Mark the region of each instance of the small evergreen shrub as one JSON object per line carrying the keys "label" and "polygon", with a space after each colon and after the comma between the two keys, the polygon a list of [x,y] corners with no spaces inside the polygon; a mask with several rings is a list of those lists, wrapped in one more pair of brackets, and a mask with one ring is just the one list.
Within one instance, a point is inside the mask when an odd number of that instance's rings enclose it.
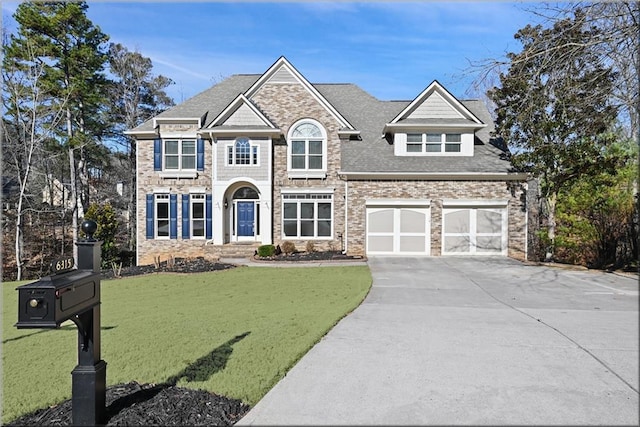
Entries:
{"label": "small evergreen shrub", "polygon": [[294,253],[296,250],[295,244],[291,241],[284,241],[282,244],[281,248],[284,253],[288,255]]}
{"label": "small evergreen shrub", "polygon": [[258,256],[261,257],[270,257],[274,255],[275,249],[274,245],[268,244],[270,245],[262,245],[258,247]]}
{"label": "small evergreen shrub", "polygon": [[315,245],[313,241],[308,241],[306,244],[306,252],[309,253],[315,252]]}

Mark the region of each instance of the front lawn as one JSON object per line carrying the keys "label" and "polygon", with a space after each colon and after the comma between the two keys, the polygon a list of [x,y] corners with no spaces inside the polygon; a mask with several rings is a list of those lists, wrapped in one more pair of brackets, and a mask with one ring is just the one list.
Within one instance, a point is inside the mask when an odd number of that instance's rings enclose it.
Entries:
{"label": "front lawn", "polygon": [[[370,288],[371,276],[367,266],[341,266],[308,268],[271,268],[241,267],[230,270],[196,274],[154,274],[124,279],[102,281],[102,359],[107,362],[107,385],[136,381],[140,383],[160,383],[176,379],[178,386],[206,390],[243,401],[252,406],[337,322],[361,303]],[[58,403],[71,397],[71,372],[77,363],[77,328],[69,321],[57,330],[16,329],[18,282],[3,283],[2,319],[3,403],[2,423],[6,423],[33,410]]]}

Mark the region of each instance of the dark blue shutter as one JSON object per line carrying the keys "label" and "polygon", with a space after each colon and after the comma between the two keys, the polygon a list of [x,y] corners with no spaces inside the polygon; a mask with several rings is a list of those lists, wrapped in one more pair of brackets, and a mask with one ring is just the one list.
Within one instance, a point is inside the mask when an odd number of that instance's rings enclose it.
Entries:
{"label": "dark blue shutter", "polygon": [[154,237],[154,194],[146,194],[146,239],[153,239]]}
{"label": "dark blue shutter", "polygon": [[200,138],[197,141],[197,170],[200,171],[204,171],[204,139]]}
{"label": "dark blue shutter", "polygon": [[177,239],[177,194],[170,194],[170,204],[169,208],[170,212],[170,239]]}
{"label": "dark blue shutter", "polygon": [[212,198],[211,194],[207,194],[206,197],[205,209],[206,227],[206,239],[212,239]]}
{"label": "dark blue shutter", "polygon": [[190,239],[190,231],[189,226],[190,222],[189,207],[189,194],[183,194],[182,197],[182,239]]}
{"label": "dark blue shutter", "polygon": [[154,140],[154,171],[161,171],[162,169],[162,140],[158,138]]}

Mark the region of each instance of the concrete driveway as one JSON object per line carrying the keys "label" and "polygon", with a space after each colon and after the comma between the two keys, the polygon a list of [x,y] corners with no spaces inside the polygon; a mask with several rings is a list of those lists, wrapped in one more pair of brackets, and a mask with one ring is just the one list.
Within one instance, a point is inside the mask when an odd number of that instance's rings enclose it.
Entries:
{"label": "concrete driveway", "polygon": [[639,425],[639,316],[638,279],[605,273],[526,265],[507,258],[434,258],[376,258],[369,261],[374,280],[372,289],[362,305],[338,323],[237,425],[419,425],[486,424],[531,425],[572,424]]}

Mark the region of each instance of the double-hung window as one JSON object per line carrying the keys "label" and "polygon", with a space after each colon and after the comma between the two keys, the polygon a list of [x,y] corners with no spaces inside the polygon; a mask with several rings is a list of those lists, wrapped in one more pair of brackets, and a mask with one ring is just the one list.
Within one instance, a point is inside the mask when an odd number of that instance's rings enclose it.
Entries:
{"label": "double-hung window", "polygon": [[154,142],[154,171],[161,172],[161,176],[168,178],[179,176],[180,177],[190,177],[195,178],[197,175],[197,171],[203,171],[205,158],[204,139],[169,137],[171,138],[157,138]]}
{"label": "double-hung window", "polygon": [[311,177],[323,177],[327,168],[327,152],[326,154],[327,140],[326,133],[323,127],[317,122],[309,119],[305,119],[292,127],[289,133],[288,156],[289,175],[295,177],[297,175]]}
{"label": "double-hung window", "polygon": [[332,234],[332,194],[283,194],[283,232],[284,238],[318,238],[320,239],[331,238]]}
{"label": "double-hung window", "polygon": [[169,194],[155,194],[154,208],[155,216],[155,227],[156,233],[155,237],[160,238],[170,238],[170,198]]}
{"label": "double-hung window", "polygon": [[459,133],[450,133],[429,132],[425,133],[408,133],[407,138],[406,149],[407,153],[457,153],[461,152],[462,135]]}
{"label": "double-hung window", "polygon": [[190,223],[191,237],[196,238],[205,238],[205,194],[190,194]]}
{"label": "double-hung window", "polygon": [[196,140],[186,140],[176,139],[174,140],[164,140],[164,170],[196,170]]}
{"label": "double-hung window", "polygon": [[237,139],[233,145],[227,145],[227,164],[231,166],[254,165],[259,165],[259,149],[258,145],[251,144],[250,139],[243,137]]}

